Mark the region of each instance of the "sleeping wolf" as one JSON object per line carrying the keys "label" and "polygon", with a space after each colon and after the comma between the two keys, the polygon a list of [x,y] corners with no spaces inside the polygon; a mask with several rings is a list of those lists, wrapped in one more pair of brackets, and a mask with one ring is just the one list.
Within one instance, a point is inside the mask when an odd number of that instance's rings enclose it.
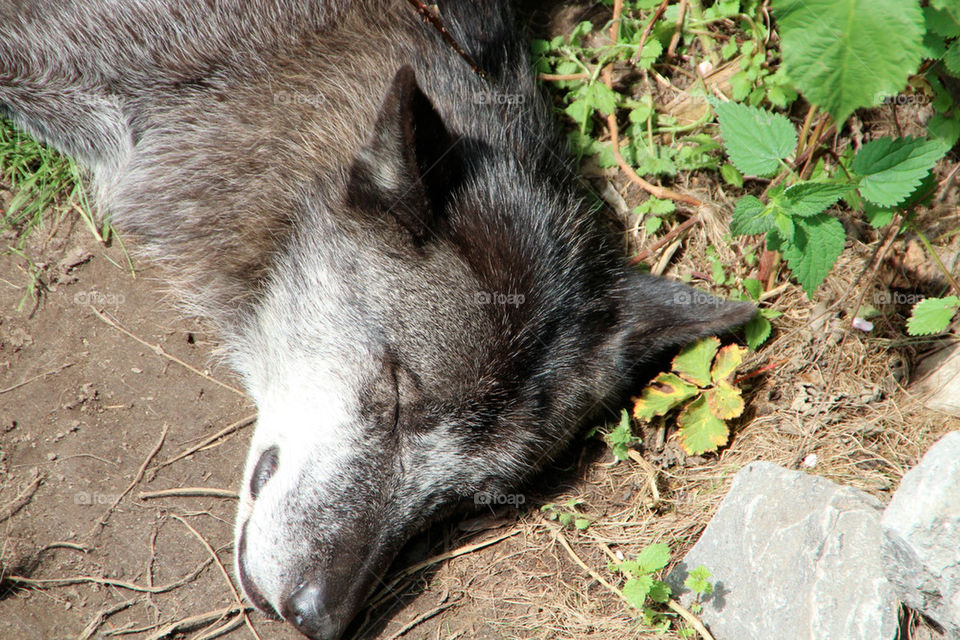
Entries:
{"label": "sleeping wolf", "polygon": [[755,312],[749,304],[724,302],[682,285],[633,272],[579,190],[547,107],[535,89],[527,59],[504,2],[444,1],[435,10],[463,56],[405,0],[205,0],[0,0],[0,106],[19,126],[78,159],[89,169],[98,203],[119,228],[138,236],[149,256],[162,263],[188,310],[215,323],[230,361],[258,406],[259,420],[248,457],[236,524],[236,571],[246,595],[261,611],[278,613],[312,639],[337,639],[404,542],[433,518],[481,492],[505,493],[551,458],[599,403],[624,391],[635,370],[672,347],[745,322]]}

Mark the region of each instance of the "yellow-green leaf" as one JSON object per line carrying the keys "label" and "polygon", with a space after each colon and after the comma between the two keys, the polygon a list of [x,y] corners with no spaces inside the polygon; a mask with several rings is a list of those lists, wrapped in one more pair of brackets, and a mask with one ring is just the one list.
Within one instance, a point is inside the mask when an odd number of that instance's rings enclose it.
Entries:
{"label": "yellow-green leaf", "polygon": [[634,407],[633,416],[639,420],[648,420],[656,415],[663,415],[682,402],[699,392],[698,388],[686,382],[673,373],[661,373],[644,390],[639,398],[634,398]]}
{"label": "yellow-green leaf", "polygon": [[723,420],[733,418],[742,414],[744,407],[744,401],[741,395],[741,390],[733,386],[728,382],[723,379],[716,383],[715,387],[706,391],[705,396],[710,412],[716,417]]}
{"label": "yellow-green leaf", "polygon": [[712,336],[700,340],[685,347],[673,360],[673,370],[681,377],[701,387],[709,385],[711,381],[710,374],[710,366],[720,345],[720,340]]}
{"label": "yellow-green leaf", "polygon": [[742,361],[743,355],[746,350],[735,344],[731,344],[721,348],[715,359],[711,373],[711,379],[715,383],[730,377]]}
{"label": "yellow-green leaf", "polygon": [[685,408],[678,416],[679,434],[681,445],[688,454],[697,455],[709,451],[714,451],[720,446],[726,444],[728,437],[728,431],[727,426],[723,421],[712,414],[705,398],[701,396]]}

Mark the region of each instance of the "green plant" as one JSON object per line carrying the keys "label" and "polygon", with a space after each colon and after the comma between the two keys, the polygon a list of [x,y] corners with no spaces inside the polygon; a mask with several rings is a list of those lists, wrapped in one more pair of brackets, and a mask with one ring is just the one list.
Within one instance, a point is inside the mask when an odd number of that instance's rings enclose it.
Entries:
{"label": "green plant", "polygon": [[630,417],[627,411],[624,408],[621,412],[621,418],[617,426],[604,435],[604,440],[608,443],[615,458],[619,461],[627,460],[630,447],[640,442],[640,438],[635,436],[632,432],[632,427]]}
{"label": "green plant", "polygon": [[844,198],[864,208],[868,221],[875,225],[889,222],[893,208],[910,206],[923,192],[919,189],[935,164],[949,149],[940,141],[915,138],[880,138],[867,143],[842,167],[842,172],[816,180],[802,180],[785,160],[796,150],[797,137],[791,123],[783,116],[740,104],[714,102],[725,147],[734,166],[746,175],[777,176],[764,201],[752,195],[742,196],[736,204],[730,231],[735,235],[765,235],[767,248],[782,254],[796,279],[809,297],[823,282],[845,246],[846,234],[840,221],[825,211]]}
{"label": "green plant", "polygon": [[911,315],[908,321],[908,334],[916,336],[935,334],[944,331],[948,326],[960,307],[960,297],[954,295],[940,298],[927,298],[919,302],[913,307]]}
{"label": "green plant", "polygon": [[673,360],[672,371],[659,374],[634,402],[633,416],[638,419],[646,420],[665,415],[678,407],[683,406],[677,417],[680,441],[685,451],[695,455],[714,450],[727,443],[729,432],[726,420],[739,416],[745,407],[741,392],[732,381],[733,374],[741,362],[745,350],[737,345],[729,345],[721,349],[719,339],[709,336],[686,347]]}
{"label": "green plant", "polygon": [[667,584],[655,577],[669,562],[671,555],[669,546],[663,542],[650,545],[642,550],[635,560],[627,560],[617,563],[610,563],[607,569],[621,574],[627,578],[621,590],[623,597],[629,605],[642,612],[645,623],[666,632],[671,621],[660,611],[647,604],[648,598],[652,603],[665,604],[670,601],[671,589]]}
{"label": "green plant", "polygon": [[581,499],[572,498],[564,503],[548,503],[540,507],[540,509],[547,519],[558,522],[563,526],[567,528],[574,528],[580,530],[586,530],[593,522],[581,514],[578,510],[578,506],[583,503]]}
{"label": "green plant", "polygon": [[713,593],[714,585],[708,580],[713,575],[705,566],[701,565],[690,571],[683,584],[696,594],[696,601],[689,606],[692,613],[699,614],[702,609],[702,598]]}

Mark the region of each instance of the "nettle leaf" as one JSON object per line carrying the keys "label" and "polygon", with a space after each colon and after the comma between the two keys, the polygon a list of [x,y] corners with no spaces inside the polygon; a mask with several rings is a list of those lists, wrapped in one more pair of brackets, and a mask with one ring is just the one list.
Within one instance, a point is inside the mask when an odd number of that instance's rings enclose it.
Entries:
{"label": "nettle leaf", "polygon": [[906,83],[908,76],[917,70],[922,54],[922,38],[925,32],[924,17],[918,0],[849,0],[843,3],[832,0],[773,0],[772,5],[779,29],[784,66],[787,74],[808,100],[826,108],[838,123],[843,123],[855,109],[873,105],[877,94],[896,94]]}
{"label": "nettle leaf", "polygon": [[756,108],[732,102],[721,103],[713,100],[726,149],[731,161],[741,173],[760,176],[771,175],[780,169],[779,161],[790,155],[796,147],[797,137],[794,128],[788,119],[782,115],[770,113]]}
{"label": "nettle leaf", "polygon": [[812,297],[813,293],[826,277],[844,248],[846,238],[843,226],[836,218],[823,213],[815,216],[795,219],[795,236],[791,242],[782,247],[782,252],[794,276],[808,296]]}
{"label": "nettle leaf", "polygon": [[720,345],[720,340],[713,335],[699,340],[685,347],[673,360],[672,369],[681,377],[688,381],[701,387],[709,385],[711,381],[710,372],[710,366]]}
{"label": "nettle leaf", "polygon": [[931,6],[923,8],[925,23],[928,30],[945,37],[953,37],[960,36],[960,23],[947,11],[943,9],[938,9]]}
{"label": "nettle leaf", "polygon": [[604,436],[605,440],[611,448],[613,454],[618,461],[624,461],[629,457],[628,453],[630,444],[638,439],[633,434],[630,419],[628,412],[625,409],[621,411],[621,420],[617,426]]}
{"label": "nettle leaf", "polygon": [[960,299],[956,296],[948,296],[943,298],[926,298],[915,305],[907,325],[908,333],[915,336],[939,333],[945,330],[960,306]]}
{"label": "nettle leaf", "polygon": [[741,390],[732,386],[729,382],[722,380],[713,387],[705,392],[706,400],[711,413],[716,417],[725,420],[737,417],[742,414],[745,405],[741,394]]}
{"label": "nettle leaf", "polygon": [[713,592],[713,584],[708,580],[713,575],[705,566],[701,565],[690,572],[684,582],[684,586],[699,594],[708,595]]}
{"label": "nettle leaf", "polygon": [[649,598],[655,602],[663,604],[667,603],[669,601],[672,590],[665,582],[659,581],[655,581],[649,591]]}
{"label": "nettle leaf", "polygon": [[749,348],[755,350],[766,341],[770,335],[772,330],[772,326],[768,319],[757,313],[744,327],[746,341]]}
{"label": "nettle leaf", "polygon": [[747,195],[740,198],[736,204],[731,224],[731,234],[736,235],[755,235],[765,233],[774,228],[773,218],[769,215],[763,202],[754,196]]}
{"label": "nettle leaf", "polygon": [[943,61],[947,68],[955,77],[960,76],[960,40],[955,40],[947,49],[943,56]]}
{"label": "nettle leaf", "polygon": [[863,213],[870,225],[878,229],[886,226],[891,222],[895,213],[894,209],[879,207],[867,201],[864,205]]}
{"label": "nettle leaf", "polygon": [[711,380],[715,383],[729,378],[741,363],[745,350],[734,343],[720,349],[715,359],[711,372]]}
{"label": "nettle leaf", "polygon": [[639,64],[641,68],[649,70],[663,51],[663,46],[658,39],[648,39],[643,48],[640,55]]}
{"label": "nettle leaf", "polygon": [[859,187],[861,194],[867,199],[882,207],[895,206],[912,194],[936,163],[949,149],[940,140],[927,140],[913,137],[897,138],[885,137],[866,143],[856,155],[851,166],[852,170],[862,177]]}
{"label": "nettle leaf", "polygon": [[851,189],[851,185],[807,182],[802,182],[788,188],[785,192],[787,200],[786,205],[791,215],[805,217],[816,215],[834,204]]}
{"label": "nettle leaf", "polygon": [[638,609],[642,609],[645,601],[653,585],[653,580],[650,576],[645,575],[628,579],[622,590],[623,595],[627,602],[633,607]]}
{"label": "nettle leaf", "polygon": [[688,454],[697,455],[710,451],[714,451],[720,446],[726,444],[728,437],[728,428],[724,421],[713,415],[708,406],[705,398],[701,396],[685,408],[678,416],[679,436],[681,445]]}
{"label": "nettle leaf", "polygon": [[663,415],[684,401],[697,394],[700,390],[695,386],[690,384],[673,373],[661,373],[643,391],[640,397],[635,399],[633,415],[638,419],[648,420],[657,415]]}
{"label": "nettle leaf", "polygon": [[584,99],[593,107],[605,115],[611,115],[616,109],[618,96],[614,91],[601,82],[595,82],[587,86],[584,92]]}
{"label": "nettle leaf", "polygon": [[656,543],[650,545],[643,549],[637,557],[637,561],[638,569],[644,573],[653,573],[662,569],[669,563],[670,557],[670,549],[668,545],[664,543]]}

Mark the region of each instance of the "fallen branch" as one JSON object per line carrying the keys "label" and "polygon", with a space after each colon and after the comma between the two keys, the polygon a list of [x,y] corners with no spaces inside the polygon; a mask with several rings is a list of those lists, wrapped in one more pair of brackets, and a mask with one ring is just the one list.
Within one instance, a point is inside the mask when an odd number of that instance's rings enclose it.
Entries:
{"label": "fallen branch", "polygon": [[17,513],[21,509],[28,504],[44,479],[44,475],[39,470],[35,472],[35,476],[27,487],[21,492],[6,506],[0,512],[0,522],[4,522]]}
{"label": "fallen branch", "polygon": [[151,491],[140,492],[137,497],[142,500],[171,497],[213,497],[235,499],[239,499],[239,494],[235,491],[215,488],[193,487],[188,487],[184,488],[179,488]]}
{"label": "fallen branch", "polygon": [[119,494],[113,503],[104,514],[101,518],[92,528],[88,535],[92,535],[104,526],[112,513],[122,500],[143,477],[147,467],[162,447],[168,432],[168,426],[164,424],[162,433],[155,447],[146,458],[139,469],[133,480],[121,494]]}

